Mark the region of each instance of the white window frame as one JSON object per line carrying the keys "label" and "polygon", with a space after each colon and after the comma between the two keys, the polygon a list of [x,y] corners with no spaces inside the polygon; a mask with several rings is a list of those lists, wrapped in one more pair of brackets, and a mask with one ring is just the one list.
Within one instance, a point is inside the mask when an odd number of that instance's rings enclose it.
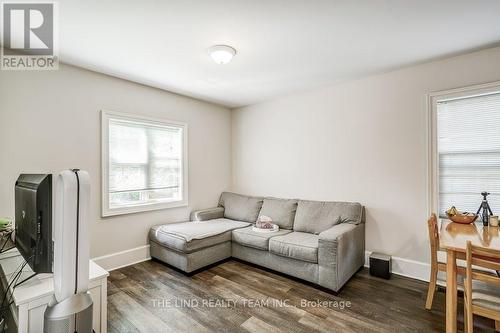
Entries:
{"label": "white window frame", "polygon": [[[186,123],[164,119],[136,115],[124,113],[105,110],[101,110],[101,192],[102,202],[101,213],[102,217],[106,217],[127,214],[179,207],[183,207],[188,205],[188,126]],[[182,166],[181,189],[182,197],[180,200],[158,203],[142,204],[128,207],[112,208],[109,207],[109,123],[110,119],[120,119],[132,121],[142,122],[164,126],[173,126],[182,128],[182,156],[181,160]]]}
{"label": "white window frame", "polygon": [[438,214],[439,200],[439,160],[437,142],[437,104],[438,102],[468,97],[485,95],[500,91],[500,81],[466,87],[459,88],[443,91],[434,92],[427,95],[427,105],[428,129],[429,135],[427,136],[428,140],[428,199],[428,216],[432,213]]}

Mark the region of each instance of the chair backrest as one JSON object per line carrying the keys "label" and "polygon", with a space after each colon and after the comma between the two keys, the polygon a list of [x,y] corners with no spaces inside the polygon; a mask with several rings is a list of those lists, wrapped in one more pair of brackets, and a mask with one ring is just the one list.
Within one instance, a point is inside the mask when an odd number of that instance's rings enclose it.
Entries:
{"label": "chair backrest", "polygon": [[427,222],[428,226],[428,230],[431,250],[431,264],[433,265],[437,265],[437,252],[439,249],[439,238],[438,234],[437,217],[435,214],[432,214],[428,220]]}
{"label": "chair backrest", "polygon": [[[470,267],[470,271],[472,272],[472,266],[478,266],[490,269],[491,270],[500,271],[500,251],[498,250],[489,249],[484,247],[473,245],[471,241],[468,241],[467,244],[466,252],[465,252],[467,264],[467,271]],[[479,271],[477,280],[482,280],[486,282],[490,282],[492,276],[488,274],[484,274]],[[500,285],[500,277],[493,277],[498,280]],[[472,278],[475,279],[476,274],[472,274]],[[486,279],[487,281],[482,277],[484,275],[488,276]]]}
{"label": "chair backrest", "polygon": [[478,280],[487,283],[494,284],[500,287],[500,277],[492,275],[482,271],[474,270],[473,272],[472,265],[498,271],[500,270],[500,251],[472,245],[473,244],[468,240],[466,250],[466,278],[464,286],[466,297],[469,301],[472,290],[472,280]]}

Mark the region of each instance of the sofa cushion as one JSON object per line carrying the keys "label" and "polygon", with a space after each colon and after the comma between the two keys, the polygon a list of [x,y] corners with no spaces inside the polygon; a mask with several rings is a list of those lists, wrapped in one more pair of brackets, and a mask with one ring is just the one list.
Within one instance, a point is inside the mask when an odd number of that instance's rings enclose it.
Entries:
{"label": "sofa cushion", "polygon": [[150,229],[149,237],[151,241],[170,249],[185,253],[189,253],[227,241],[231,241],[231,231],[235,229],[247,227],[249,223],[224,219],[215,219],[206,221],[173,223],[155,226]]}
{"label": "sofa cushion", "polygon": [[291,199],[265,198],[263,201],[262,209],[260,210],[259,217],[261,215],[270,217],[274,221],[272,222],[276,224],[282,229],[292,229],[296,212],[297,206],[297,200]]}
{"label": "sofa cushion", "polygon": [[255,197],[242,195],[234,193],[227,192],[223,192],[220,198],[219,205],[224,207],[224,217],[230,219],[254,223],[257,219],[263,203],[263,199],[259,197]]}
{"label": "sofa cushion", "polygon": [[298,203],[294,224],[294,231],[313,233],[318,234],[337,224],[345,222],[358,223],[361,221],[362,207],[359,203],[337,202],[330,202],[310,201],[300,200]]}
{"label": "sofa cushion", "polygon": [[239,229],[232,230],[232,241],[241,245],[264,250],[268,251],[269,247],[269,239],[274,237],[287,234],[293,231],[289,230],[280,230],[276,232],[256,232],[252,230],[252,226],[247,227]]}
{"label": "sofa cushion", "polygon": [[281,236],[272,237],[269,242],[269,251],[275,254],[295,259],[316,263],[318,262],[318,242],[319,236],[310,233],[296,232],[294,232]]}

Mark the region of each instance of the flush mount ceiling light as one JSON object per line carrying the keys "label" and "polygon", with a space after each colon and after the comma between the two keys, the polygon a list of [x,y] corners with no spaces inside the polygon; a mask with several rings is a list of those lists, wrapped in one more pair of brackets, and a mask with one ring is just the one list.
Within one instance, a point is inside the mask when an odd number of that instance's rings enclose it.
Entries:
{"label": "flush mount ceiling light", "polygon": [[212,59],[218,64],[226,64],[230,62],[236,53],[235,49],[229,46],[225,45],[216,45],[211,47],[210,47],[208,51]]}

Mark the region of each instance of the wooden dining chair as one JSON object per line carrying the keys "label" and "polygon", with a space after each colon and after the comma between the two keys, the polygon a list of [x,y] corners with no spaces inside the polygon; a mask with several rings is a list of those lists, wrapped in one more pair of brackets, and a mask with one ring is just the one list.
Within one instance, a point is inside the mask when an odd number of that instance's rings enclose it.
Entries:
{"label": "wooden dining chair", "polygon": [[437,218],[435,214],[432,214],[427,223],[430,243],[431,257],[431,268],[430,279],[429,283],[426,303],[425,308],[429,311],[432,307],[433,300],[436,289],[437,284],[438,272],[442,271],[446,272],[446,264],[438,261],[438,251],[440,251],[437,221]]}
{"label": "wooden dining chair", "polygon": [[500,277],[492,275],[482,271],[473,270],[473,266],[481,267],[496,271],[500,270],[500,251],[475,246],[469,241],[466,248],[466,274],[464,284],[464,320],[465,332],[473,333],[473,315],[475,314],[495,320],[495,325],[496,331],[500,331]]}
{"label": "wooden dining chair", "polygon": [[[436,214],[432,214],[428,220],[428,230],[430,243],[431,257],[431,269],[430,278],[425,308],[429,311],[432,307],[433,300],[437,285],[438,277],[438,271],[446,272],[446,263],[438,261],[438,252],[445,252],[441,247],[440,249],[437,218]],[[465,275],[465,269],[462,267],[457,267],[457,274],[461,275]],[[457,259],[465,260],[465,255],[457,252]]]}

